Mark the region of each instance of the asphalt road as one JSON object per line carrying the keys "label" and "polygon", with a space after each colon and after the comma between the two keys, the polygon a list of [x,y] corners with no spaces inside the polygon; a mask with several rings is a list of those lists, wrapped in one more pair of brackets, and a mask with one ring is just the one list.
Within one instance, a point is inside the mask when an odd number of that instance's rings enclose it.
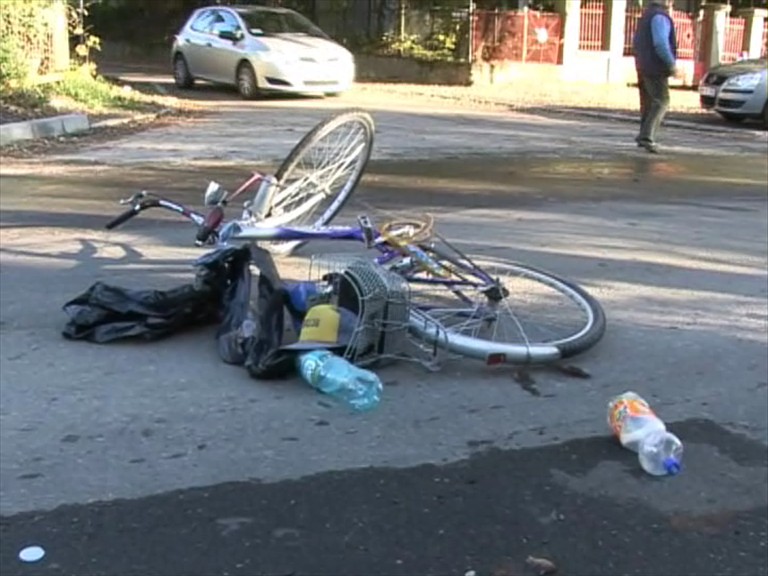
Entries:
{"label": "asphalt road", "polygon": [[[63,340],[61,304],[98,279],[133,287],[169,287],[190,279],[190,228],[165,216],[147,215],[112,233],[101,227],[119,209],[113,201],[141,187],[167,190],[170,196],[194,203],[211,176],[230,183],[243,175],[243,165],[232,167],[247,143],[226,128],[244,111],[236,104],[205,122],[217,139],[201,152],[180,127],[148,132],[55,158],[2,163],[0,247],[0,433],[0,571],[4,574],[414,574],[534,574],[524,561],[528,555],[549,558],[566,574],[765,574],[768,570],[768,357],[768,171],[765,140],[745,136],[720,146],[713,134],[670,129],[673,151],[653,158],[624,143],[622,124],[543,120],[530,116],[373,108],[384,145],[344,218],[364,210],[436,212],[443,233],[471,251],[527,261],[579,281],[601,300],[608,314],[609,332],[597,348],[573,361],[592,377],[574,379],[554,370],[533,371],[534,386],[521,387],[508,368],[493,370],[449,360],[436,375],[410,364],[381,369],[386,385],[382,406],[365,415],[347,414],[297,382],[262,383],[219,361],[208,329],[149,344],[94,345]],[[633,457],[607,435],[604,407],[611,396],[629,388],[646,396],[686,443],[685,471],[677,478],[659,480],[642,475]],[[249,107],[249,121],[286,144],[298,135],[279,128],[279,117],[300,127],[327,112],[308,103]],[[280,265],[287,277],[305,274],[308,254],[349,249],[318,243]],[[458,127],[473,157],[467,162],[456,144],[442,152],[438,142]],[[31,543],[48,551],[39,564],[23,565],[16,554]],[[385,152],[409,123],[434,141],[401,138],[396,155]],[[553,153],[545,144],[559,132],[565,141],[580,143]],[[504,133],[536,134],[541,144],[525,147]],[[211,170],[226,141],[230,162]],[[268,138],[256,128],[254,149],[267,149]],[[154,144],[155,159],[132,153]],[[253,167],[272,165],[266,152]]]}

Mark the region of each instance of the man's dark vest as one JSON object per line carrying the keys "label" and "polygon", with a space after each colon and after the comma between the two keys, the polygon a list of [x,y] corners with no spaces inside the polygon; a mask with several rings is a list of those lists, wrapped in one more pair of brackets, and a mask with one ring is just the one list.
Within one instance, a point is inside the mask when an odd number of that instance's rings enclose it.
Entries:
{"label": "man's dark vest", "polygon": [[639,20],[633,44],[636,65],[637,71],[646,76],[670,76],[670,70],[668,66],[658,55],[653,45],[653,39],[651,27],[651,21],[657,14],[669,19],[670,27],[669,43],[673,55],[676,59],[676,36],[673,20],[662,7],[654,4],[647,8]]}

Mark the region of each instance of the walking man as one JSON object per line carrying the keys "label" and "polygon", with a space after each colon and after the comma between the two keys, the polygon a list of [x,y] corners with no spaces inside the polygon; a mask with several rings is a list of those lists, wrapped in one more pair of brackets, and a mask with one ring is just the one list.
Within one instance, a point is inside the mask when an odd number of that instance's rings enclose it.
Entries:
{"label": "walking man", "polygon": [[669,77],[677,75],[676,60],[676,38],[673,20],[668,13],[675,0],[646,0],[648,4],[639,21],[633,41],[633,46],[640,98],[641,121],[639,133],[636,139],[637,144],[651,153],[659,153],[656,135],[669,106],[670,99],[669,88]]}

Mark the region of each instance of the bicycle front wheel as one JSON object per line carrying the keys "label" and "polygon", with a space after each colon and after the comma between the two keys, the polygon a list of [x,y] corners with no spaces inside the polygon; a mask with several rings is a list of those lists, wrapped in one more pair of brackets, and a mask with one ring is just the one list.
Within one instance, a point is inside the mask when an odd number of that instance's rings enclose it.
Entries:
{"label": "bicycle front wheel", "polygon": [[[303,138],[289,154],[275,174],[278,184],[266,221],[274,219],[286,226],[309,225],[317,227],[327,225],[337,215],[358,185],[371,155],[375,127],[371,115],[364,111],[355,109],[336,114],[321,122]],[[263,244],[265,248],[278,255],[288,255],[305,242],[303,241],[276,241]]]}
{"label": "bicycle front wheel", "polygon": [[591,348],[603,337],[606,327],[605,313],[598,301],[578,285],[555,275],[523,264],[500,260],[457,259],[431,249],[431,255],[451,272],[450,277],[439,282],[420,273],[408,277],[412,292],[412,306],[409,322],[410,329],[423,341],[461,355],[477,359],[489,364],[547,364],[582,353]]}

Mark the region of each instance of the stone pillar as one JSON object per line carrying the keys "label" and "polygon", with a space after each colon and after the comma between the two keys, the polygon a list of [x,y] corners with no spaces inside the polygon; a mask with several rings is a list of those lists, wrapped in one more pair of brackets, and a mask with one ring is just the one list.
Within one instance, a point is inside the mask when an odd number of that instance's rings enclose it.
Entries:
{"label": "stone pillar", "polygon": [[721,61],[725,46],[725,40],[727,24],[727,20],[732,7],[730,5],[718,4],[707,4],[702,7],[704,11],[702,25],[702,46],[701,61],[709,68],[718,65]]}
{"label": "stone pillar", "polygon": [[756,59],[760,57],[762,52],[764,21],[768,18],[768,9],[762,8],[749,8],[738,11],[738,16],[745,18],[745,26],[742,50],[748,54],[750,58]]}
{"label": "stone pillar", "polygon": [[562,19],[561,36],[561,49],[559,58],[559,62],[563,67],[564,73],[567,73],[569,65],[571,65],[577,57],[580,29],[580,16],[581,0],[556,0],[555,6]]}
{"label": "stone pillar", "polygon": [[624,57],[626,11],[627,5],[627,0],[613,0],[605,3],[603,28],[604,32],[603,37],[603,50],[608,51],[608,63],[607,78],[608,82],[620,82],[624,80],[624,67],[623,63]]}

